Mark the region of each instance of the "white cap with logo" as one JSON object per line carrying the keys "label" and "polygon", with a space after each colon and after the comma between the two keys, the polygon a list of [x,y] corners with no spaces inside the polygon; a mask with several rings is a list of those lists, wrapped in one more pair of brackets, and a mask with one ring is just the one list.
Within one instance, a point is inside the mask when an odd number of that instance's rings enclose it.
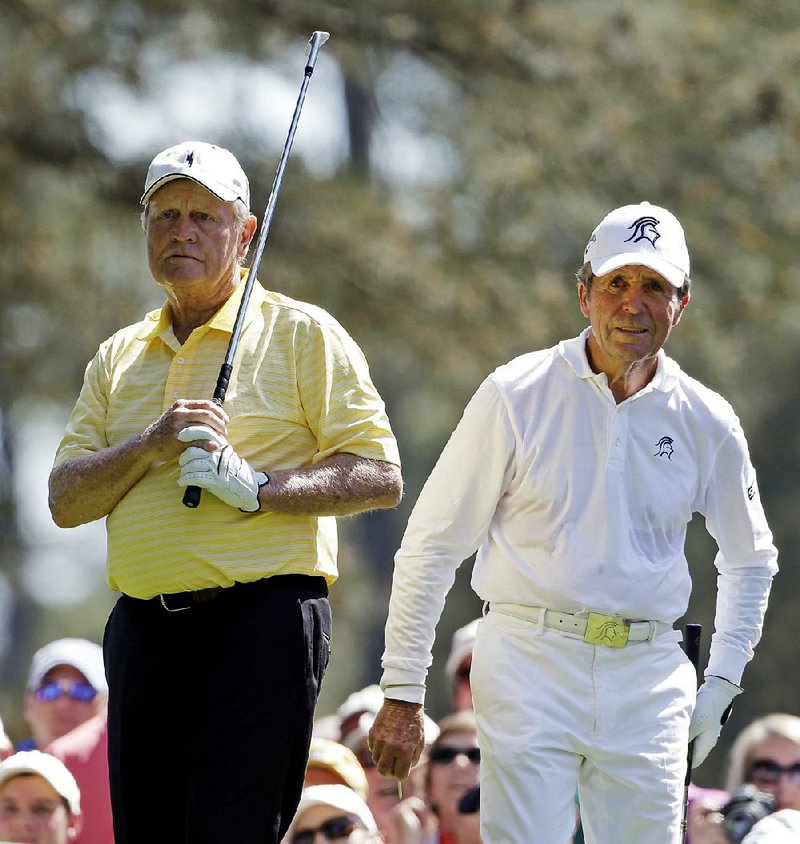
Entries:
{"label": "white cap with logo", "polygon": [[626,205],[611,211],[596,227],[585,249],[584,263],[590,263],[592,271],[596,276],[601,276],[627,265],[644,265],[664,276],[674,287],[681,287],[689,275],[690,263],[683,230],[677,218],[664,208],[644,202],[634,205]]}
{"label": "white cap with logo", "polygon": [[249,210],[250,202],[249,183],[247,177],[236,158],[227,149],[204,142],[184,142],[164,150],[155,156],[150,165],[146,176],[144,193],[141,198],[141,204],[146,205],[155,191],[171,180],[187,177],[201,185],[223,201],[230,202],[241,199]]}
{"label": "white cap with logo", "polygon": [[9,780],[21,775],[32,774],[37,775],[45,779],[60,796],[66,801],[70,811],[74,815],[78,815],[80,811],[80,793],[79,788],[73,775],[60,760],[50,754],[35,750],[29,751],[20,751],[6,758],[0,765],[0,788]]}

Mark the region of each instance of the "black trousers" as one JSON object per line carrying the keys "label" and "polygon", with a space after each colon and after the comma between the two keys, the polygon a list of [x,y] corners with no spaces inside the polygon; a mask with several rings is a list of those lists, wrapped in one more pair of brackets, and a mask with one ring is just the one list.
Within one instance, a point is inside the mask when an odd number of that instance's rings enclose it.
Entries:
{"label": "black trousers", "polygon": [[324,579],[289,574],[231,587],[211,600],[178,612],[166,612],[158,598],[148,601],[121,596],[108,619],[104,640],[105,665],[109,683],[109,762],[115,844],[277,844],[285,832],[299,803],[310,741],[314,709],[330,653],[331,616]]}

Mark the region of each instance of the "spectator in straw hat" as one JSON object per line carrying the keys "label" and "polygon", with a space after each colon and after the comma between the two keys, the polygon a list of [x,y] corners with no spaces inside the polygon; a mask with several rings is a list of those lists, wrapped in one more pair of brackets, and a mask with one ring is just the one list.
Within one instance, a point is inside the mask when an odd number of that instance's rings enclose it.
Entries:
{"label": "spectator in straw hat", "polygon": [[311,742],[304,784],[306,788],[314,785],[335,784],[345,785],[351,788],[366,802],[368,794],[368,784],[365,772],[354,753],[347,747],[339,742],[322,737],[314,737]]}

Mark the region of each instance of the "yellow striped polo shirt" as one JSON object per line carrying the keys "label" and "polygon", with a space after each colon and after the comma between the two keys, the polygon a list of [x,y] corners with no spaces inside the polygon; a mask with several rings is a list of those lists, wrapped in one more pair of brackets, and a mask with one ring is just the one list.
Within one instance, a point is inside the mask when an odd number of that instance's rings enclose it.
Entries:
{"label": "yellow striped polo shirt", "polygon": [[[382,401],[374,386],[363,353],[343,328],[325,310],[264,289],[254,284],[225,399],[229,442],[258,470],[306,467],[340,451],[399,464],[399,453]],[[272,513],[243,514],[206,491],[197,510],[183,507],[177,459],[152,465],[107,517],[108,550],[107,575],[110,588],[138,598],[252,581],[268,576],[295,573],[324,576],[330,584],[336,579],[336,518]],[[211,320],[194,331],[182,346],[172,332],[170,304],[106,339],[86,369],[83,386],[55,458],[56,465],[71,458],[121,443],[141,433],[178,399],[212,398],[244,288],[243,283]]]}

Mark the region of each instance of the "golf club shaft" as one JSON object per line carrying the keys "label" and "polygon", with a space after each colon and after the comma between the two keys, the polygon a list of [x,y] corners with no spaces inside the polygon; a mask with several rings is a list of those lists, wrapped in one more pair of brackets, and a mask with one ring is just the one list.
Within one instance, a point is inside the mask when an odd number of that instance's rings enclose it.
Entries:
{"label": "golf club shaft", "polygon": [[[697,623],[687,623],[684,630],[685,653],[697,673],[699,664],[702,629],[701,625]],[[684,794],[681,827],[681,841],[685,844],[687,833],[689,790],[692,774],[694,743],[692,740],[688,745],[687,754],[687,766],[684,785]]]}
{"label": "golf club shaft", "polygon": [[[293,142],[304,100],[320,47],[329,39],[328,32],[315,31],[308,43],[306,63],[302,85],[297,99],[288,134],[276,171],[260,230],[253,258],[245,281],[241,300],[224,360],[219,373],[212,401],[221,406],[224,402],[233,367],[233,363],[253,286],[255,282],[269,231],[284,173]],[[200,486],[188,486],[184,492],[183,503],[186,507],[193,509],[199,505],[201,494]]]}

